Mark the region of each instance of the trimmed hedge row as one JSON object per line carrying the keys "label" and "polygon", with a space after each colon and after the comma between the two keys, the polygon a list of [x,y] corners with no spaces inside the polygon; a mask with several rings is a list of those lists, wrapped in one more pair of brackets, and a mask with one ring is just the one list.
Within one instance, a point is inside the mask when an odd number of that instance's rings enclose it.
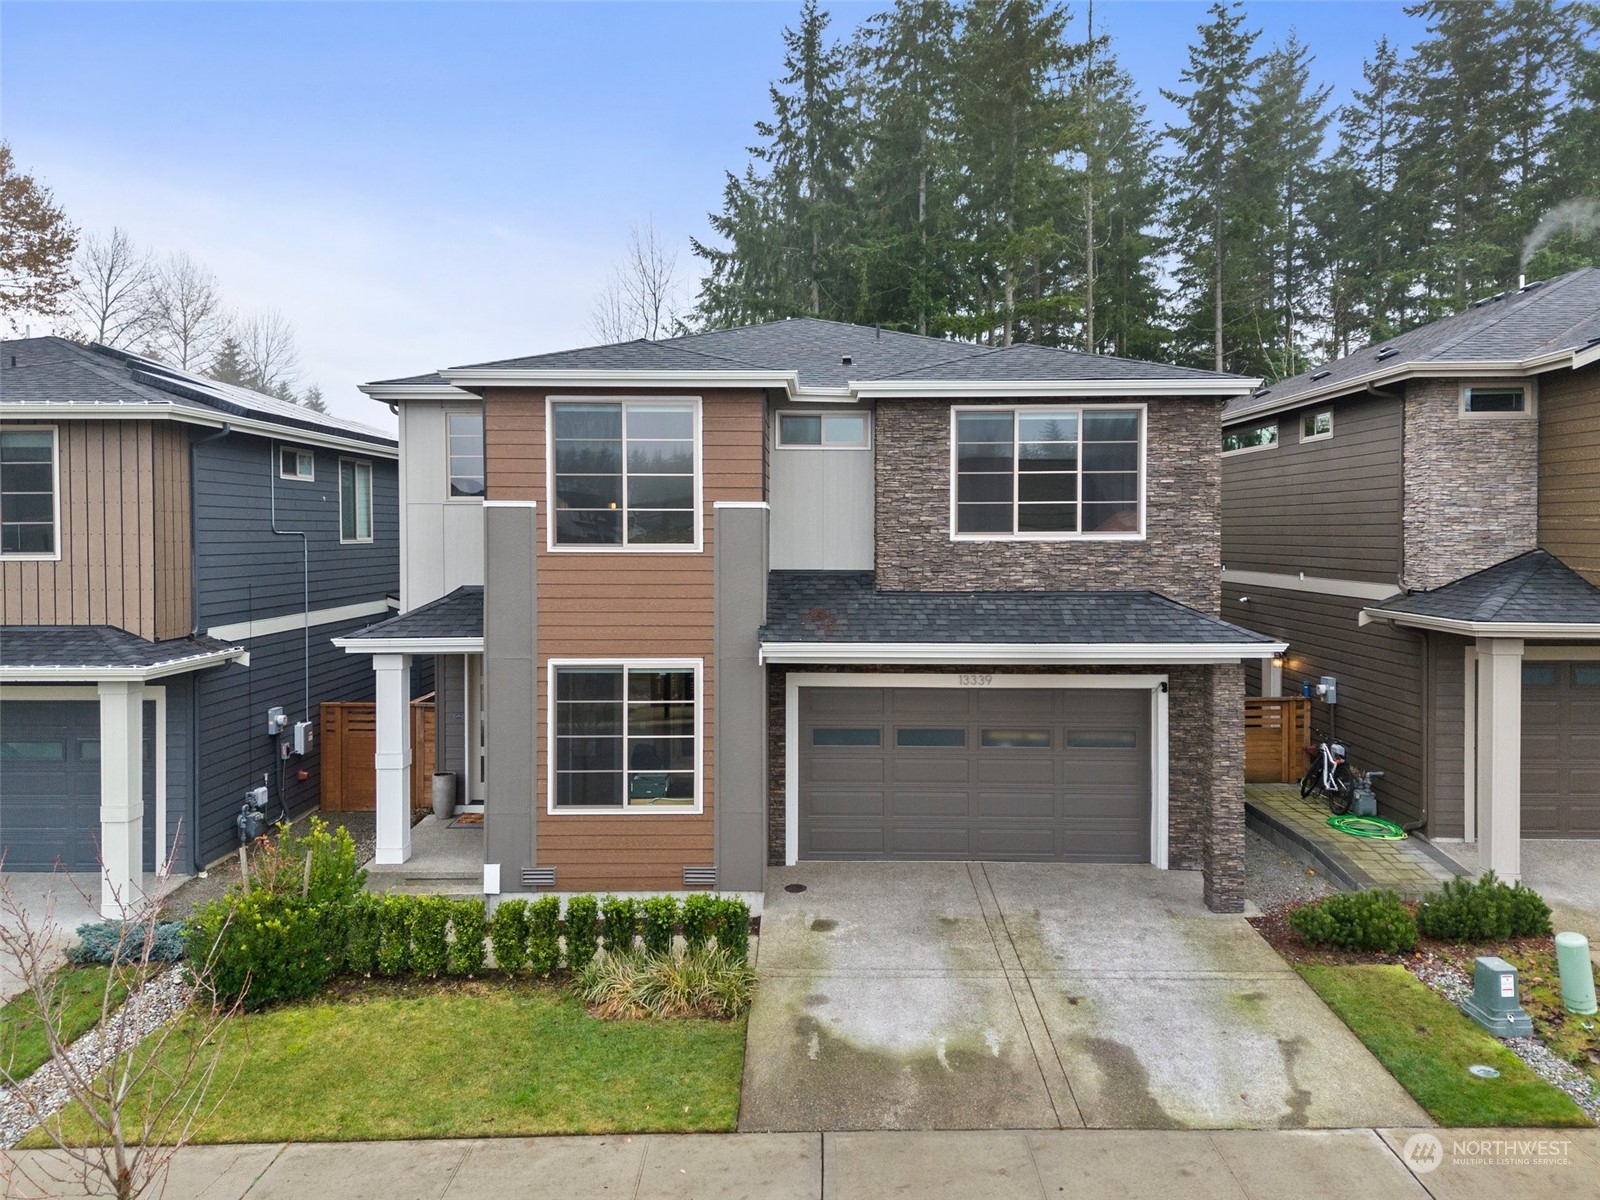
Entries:
{"label": "trimmed hedge row", "polygon": [[681,902],[668,894],[640,900],[608,896],[601,901],[588,894],[569,898],[563,924],[559,898],[550,895],[531,901],[511,898],[498,904],[489,923],[489,937],[497,967],[509,973],[547,976],[564,965],[574,973],[583,971],[601,948],[611,955],[631,953],[639,944],[649,953],[669,956],[680,923],[686,947],[691,951],[704,950],[714,942],[736,964],[748,960],[750,917],[748,905],[736,897],[693,893]]}

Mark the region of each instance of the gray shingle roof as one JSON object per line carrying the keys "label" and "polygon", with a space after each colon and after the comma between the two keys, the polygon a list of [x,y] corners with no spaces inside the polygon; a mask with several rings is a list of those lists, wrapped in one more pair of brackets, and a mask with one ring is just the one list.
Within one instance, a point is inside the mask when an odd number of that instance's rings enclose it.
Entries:
{"label": "gray shingle roof", "polygon": [[802,387],[843,388],[852,380],[880,379],[917,371],[949,360],[980,354],[983,348],[974,344],[813,318],[794,318],[787,320],[684,336],[667,344],[742,359],[776,369],[798,371]]}
{"label": "gray shingle roof", "polygon": [[920,367],[898,373],[901,377],[933,381],[1012,381],[1188,380],[1212,382],[1245,382],[1243,377],[1217,372],[1024,343],[1004,348],[985,350],[929,367]]}
{"label": "gray shingle roof", "polygon": [[100,625],[76,626],[39,625],[33,626],[0,626],[0,667],[60,667],[116,669],[153,667],[238,649],[229,643],[202,636],[153,642],[116,627]]}
{"label": "gray shingle roof", "polygon": [[1377,611],[1479,623],[1540,624],[1600,624],[1600,590],[1548,552],[1535,549],[1437,588],[1371,606]]}
{"label": "gray shingle roof", "polygon": [[767,622],[760,632],[762,643],[828,643],[1271,644],[1273,639],[1206,615],[1151,591],[1095,592],[894,592],[876,590],[873,572],[772,571],[769,576]]}
{"label": "gray shingle roof", "polygon": [[1547,353],[1580,349],[1600,342],[1600,268],[1589,267],[1479,301],[1464,311],[1420,327],[1385,342],[1374,344],[1249,396],[1232,400],[1224,410],[1224,420],[1290,402],[1302,394],[1347,382],[1353,385],[1363,378],[1413,364],[1424,368],[1429,363],[1521,361]]}
{"label": "gray shingle roof", "polygon": [[403,614],[375,624],[349,636],[361,639],[388,639],[403,640],[445,638],[478,638],[483,636],[483,589],[481,585],[464,585],[446,595]]}
{"label": "gray shingle roof", "polygon": [[397,439],[379,429],[189,372],[129,352],[96,345],[82,345],[53,336],[0,341],[0,416],[6,404],[78,404],[139,406],[247,417],[291,429],[321,432],[392,447]]}

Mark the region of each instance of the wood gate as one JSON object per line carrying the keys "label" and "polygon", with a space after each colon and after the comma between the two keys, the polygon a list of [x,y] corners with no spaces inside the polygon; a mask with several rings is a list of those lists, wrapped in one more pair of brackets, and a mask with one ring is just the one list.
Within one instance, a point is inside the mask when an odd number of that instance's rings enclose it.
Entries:
{"label": "wood gate", "polygon": [[1297,782],[1304,773],[1306,762],[1304,747],[1310,742],[1311,700],[1303,697],[1246,697],[1244,713],[1245,737],[1245,781],[1250,782]]}
{"label": "wood gate", "polygon": [[[321,810],[327,812],[374,811],[376,798],[376,705],[371,702],[323,702],[320,707],[321,737]],[[436,714],[434,693],[411,701],[410,712],[412,758],[411,807],[414,812],[431,809],[431,778],[436,764]]]}

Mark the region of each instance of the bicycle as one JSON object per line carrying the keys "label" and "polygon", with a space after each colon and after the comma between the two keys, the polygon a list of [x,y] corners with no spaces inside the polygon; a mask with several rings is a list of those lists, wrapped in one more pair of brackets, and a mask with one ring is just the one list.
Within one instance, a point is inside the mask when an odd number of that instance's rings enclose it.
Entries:
{"label": "bicycle", "polygon": [[1300,782],[1300,793],[1303,799],[1315,793],[1322,795],[1335,815],[1351,812],[1356,788],[1356,781],[1346,758],[1346,749],[1342,743],[1325,739],[1305,748],[1309,759],[1307,770]]}

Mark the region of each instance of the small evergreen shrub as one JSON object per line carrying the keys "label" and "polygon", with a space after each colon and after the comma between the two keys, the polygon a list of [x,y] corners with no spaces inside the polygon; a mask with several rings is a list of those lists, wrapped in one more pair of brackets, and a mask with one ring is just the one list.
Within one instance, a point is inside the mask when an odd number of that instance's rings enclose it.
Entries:
{"label": "small evergreen shrub", "polygon": [[606,897],[601,906],[603,926],[604,946],[608,953],[627,953],[632,951],[640,917],[639,901],[634,898],[620,898],[612,895]]}
{"label": "small evergreen shrub", "polygon": [[548,976],[558,969],[561,963],[560,938],[560,900],[554,896],[543,896],[529,904],[527,912],[528,939],[527,946],[527,967],[533,974],[543,977]]}
{"label": "small evergreen shrub", "polygon": [[566,939],[566,956],[568,968],[575,973],[582,971],[596,954],[599,912],[599,907],[594,895],[572,896],[567,903],[565,927]]}
{"label": "small evergreen shrub", "polygon": [[1290,928],[1309,945],[1329,945],[1348,951],[1392,954],[1413,949],[1417,941],[1418,923],[1394,891],[1377,890],[1335,894],[1319,902],[1293,910],[1289,915]]}
{"label": "small evergreen shrub", "polygon": [[1462,944],[1501,940],[1516,936],[1541,936],[1551,933],[1550,909],[1537,892],[1519,885],[1507,886],[1490,871],[1475,882],[1463,877],[1447,881],[1439,892],[1427,897],[1419,907],[1417,918],[1420,931],[1427,936]]}
{"label": "small evergreen shrub", "polygon": [[382,897],[378,909],[378,939],[375,963],[377,974],[386,977],[397,977],[413,971],[411,939],[413,918],[416,910],[417,897],[401,894],[390,894]]}
{"label": "small evergreen shrub", "polygon": [[642,906],[641,936],[646,952],[658,955],[670,954],[676,925],[678,920],[678,900],[669,894],[644,899]]}
{"label": "small evergreen shrub", "polygon": [[528,903],[523,899],[500,901],[489,921],[489,934],[495,962],[500,970],[513,975],[521,973],[528,964]]}
{"label": "small evergreen shrub", "polygon": [[715,933],[718,946],[737,962],[744,963],[748,961],[750,928],[750,913],[748,904],[737,896],[723,896],[717,898]]}
{"label": "small evergreen shrub", "polygon": [[439,896],[421,896],[416,899],[411,922],[411,972],[428,977],[436,977],[445,973],[448,957],[448,931],[452,904],[447,898]]}
{"label": "small evergreen shrub", "polygon": [[82,924],[75,930],[79,941],[67,950],[67,959],[75,965],[93,964],[110,965],[116,960],[122,964],[133,964],[141,962],[173,962],[181,960],[185,953],[182,923],[173,921],[124,925],[116,920]]}
{"label": "small evergreen shrub", "polygon": [[486,945],[487,923],[485,902],[481,899],[468,898],[454,900],[450,905],[451,940],[449,946],[447,970],[451,976],[477,976],[483,973],[486,962]]}
{"label": "small evergreen shrub", "polygon": [[343,971],[350,974],[369,977],[376,973],[381,930],[382,897],[363,892],[354,897],[347,908]]}
{"label": "small evergreen shrub", "polygon": [[716,931],[716,919],[719,914],[718,898],[708,893],[692,893],[683,900],[681,921],[686,947],[691,951],[702,951]]}

